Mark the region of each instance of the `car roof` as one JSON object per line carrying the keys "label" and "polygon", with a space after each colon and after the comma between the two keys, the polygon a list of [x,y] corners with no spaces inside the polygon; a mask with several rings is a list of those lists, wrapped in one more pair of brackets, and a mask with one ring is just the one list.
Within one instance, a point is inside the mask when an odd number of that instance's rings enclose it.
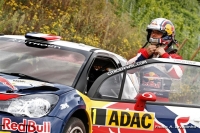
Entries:
{"label": "car roof", "polygon": [[[59,46],[68,47],[82,50],[87,51],[95,51],[96,53],[101,52],[102,52],[115,55],[118,59],[125,60],[126,60],[125,58],[117,54],[110,51],[109,51],[99,48],[87,45],[86,44],[73,42],[61,40],[54,40],[56,41],[52,41],[51,43]],[[1,35],[0,38],[2,37],[14,39],[20,39],[25,40],[25,36],[21,35]]]}
{"label": "car roof", "polygon": [[[87,45],[80,43],[71,42],[62,40],[54,40],[56,41],[51,41],[50,44],[54,44],[59,46],[68,47],[72,48],[79,49],[87,51],[89,51],[93,49],[97,49],[97,48]],[[24,41],[25,37],[26,36],[20,35],[2,35],[4,36],[0,36],[0,37],[4,37],[14,39],[23,39]]]}

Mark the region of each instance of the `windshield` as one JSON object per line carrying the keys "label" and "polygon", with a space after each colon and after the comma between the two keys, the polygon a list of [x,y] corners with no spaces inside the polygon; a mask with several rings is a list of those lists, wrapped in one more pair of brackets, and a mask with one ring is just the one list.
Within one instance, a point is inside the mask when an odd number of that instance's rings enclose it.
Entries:
{"label": "windshield", "polygon": [[128,75],[132,75],[137,78],[132,79],[133,84],[136,86],[139,93],[148,92],[153,92],[155,95],[156,93],[157,101],[168,102],[176,103],[191,104],[196,104],[200,105],[200,67],[196,66],[184,65],[179,65],[167,63],[168,64],[160,63],[146,65],[138,68],[134,68],[127,71]]}
{"label": "windshield", "polygon": [[79,50],[67,49],[63,49],[48,48],[44,49],[29,47],[24,44],[24,40],[9,41],[4,39],[0,40],[0,72],[15,73],[21,73],[27,75],[46,81],[58,83],[71,86],[80,70],[87,59],[89,54],[80,51]]}

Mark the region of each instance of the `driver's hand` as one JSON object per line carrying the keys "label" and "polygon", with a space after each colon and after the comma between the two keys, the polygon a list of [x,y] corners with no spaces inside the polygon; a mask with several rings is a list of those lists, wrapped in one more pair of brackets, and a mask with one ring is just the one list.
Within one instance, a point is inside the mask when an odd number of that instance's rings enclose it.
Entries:
{"label": "driver's hand", "polygon": [[151,56],[153,53],[154,55],[154,53],[156,49],[156,45],[149,45],[146,49],[149,56]]}
{"label": "driver's hand", "polygon": [[164,47],[159,47],[157,48],[156,48],[155,52],[156,56],[157,54],[161,56],[166,52],[164,49]]}

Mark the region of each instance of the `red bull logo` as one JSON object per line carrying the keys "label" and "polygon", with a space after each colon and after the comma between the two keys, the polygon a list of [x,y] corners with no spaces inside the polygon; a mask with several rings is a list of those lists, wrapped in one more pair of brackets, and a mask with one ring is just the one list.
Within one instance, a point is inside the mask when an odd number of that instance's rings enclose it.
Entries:
{"label": "red bull logo", "polygon": [[0,77],[0,82],[6,86],[12,89],[13,90],[17,90],[17,88],[11,84],[8,80],[2,77]]}
{"label": "red bull logo", "polygon": [[166,24],[165,28],[165,32],[166,31],[168,35],[172,35],[173,31],[174,31],[174,27],[170,24]]}
{"label": "red bull logo", "polygon": [[157,78],[159,77],[159,76],[153,72],[148,72],[150,73],[145,73],[144,75],[144,79],[142,83],[143,86],[145,86],[159,89],[160,87],[161,89],[161,82],[156,82],[154,81],[157,79],[159,81],[161,80]]}
{"label": "red bull logo", "polygon": [[148,72],[150,73],[146,73],[145,72],[144,77],[150,79],[148,80],[153,80],[159,77],[156,73],[152,72]]}
{"label": "red bull logo", "polygon": [[29,120],[23,119],[23,122],[21,123],[12,122],[11,119],[7,118],[2,118],[2,130],[17,131],[22,132],[35,133],[33,132],[42,133],[50,133],[51,126],[50,122],[43,122],[43,125],[40,125],[36,124],[36,122],[32,120]]}

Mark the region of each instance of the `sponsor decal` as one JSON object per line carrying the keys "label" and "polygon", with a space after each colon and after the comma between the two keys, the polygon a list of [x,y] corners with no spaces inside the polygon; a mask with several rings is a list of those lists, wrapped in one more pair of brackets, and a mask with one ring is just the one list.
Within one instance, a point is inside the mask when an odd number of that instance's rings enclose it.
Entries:
{"label": "sponsor decal", "polygon": [[14,131],[25,132],[32,133],[36,132],[39,133],[50,133],[51,131],[50,132],[51,128],[51,123],[49,122],[43,122],[43,124],[41,125],[36,124],[36,122],[32,120],[23,119],[23,122],[22,123],[12,122],[11,119],[7,118],[2,118],[2,130],[7,130]]}
{"label": "sponsor decal", "polygon": [[157,23],[158,22],[154,21],[150,24],[153,25],[157,25]]}
{"label": "sponsor decal", "polygon": [[174,62],[178,63],[191,64],[192,65],[197,63],[193,61],[184,60],[174,59]]}
{"label": "sponsor decal", "polygon": [[12,79],[8,81],[13,85],[20,86],[33,86],[31,87],[40,86],[52,86],[54,85],[49,83],[38,81],[30,80],[16,79]]}
{"label": "sponsor decal", "polygon": [[58,49],[62,48],[59,46],[57,46],[53,44],[49,44],[48,41],[44,41],[38,42],[36,42],[40,40],[28,39],[30,40],[25,40],[25,44],[26,44],[37,47],[37,46],[46,47]]}
{"label": "sponsor decal", "polygon": [[145,86],[150,87],[158,89],[161,88],[161,83],[160,82],[156,83],[152,82],[154,81],[144,82],[143,80],[142,85]]}
{"label": "sponsor decal", "polygon": [[174,30],[174,27],[170,24],[166,24],[165,27],[165,31],[166,31],[168,35],[172,35]]}
{"label": "sponsor decal", "polygon": [[145,59],[144,61],[136,62],[136,63],[125,66],[119,68],[115,70],[108,72],[107,71],[107,75],[111,75],[122,71],[128,69],[138,66],[140,66],[147,63],[147,62]]}
{"label": "sponsor decal", "polygon": [[67,103],[66,103],[62,104],[60,106],[61,111],[62,110],[70,107],[69,106]]}
{"label": "sponsor decal", "polygon": [[145,73],[143,77],[144,77],[144,81],[143,79],[142,84],[144,86],[155,88],[157,89],[161,88],[161,80],[157,78],[159,78],[159,77],[156,73],[152,72],[148,72],[150,73]]}
{"label": "sponsor decal", "polygon": [[153,130],[154,128],[154,123],[155,115],[154,113],[146,112],[142,112],[126,110],[118,110],[94,108],[92,108],[92,113],[91,111],[93,125],[101,125],[109,127],[127,128],[143,130]]}
{"label": "sponsor decal", "polygon": [[0,77],[0,82],[4,84],[6,86],[13,90],[17,90],[17,88],[11,84],[8,80],[2,77]]}

